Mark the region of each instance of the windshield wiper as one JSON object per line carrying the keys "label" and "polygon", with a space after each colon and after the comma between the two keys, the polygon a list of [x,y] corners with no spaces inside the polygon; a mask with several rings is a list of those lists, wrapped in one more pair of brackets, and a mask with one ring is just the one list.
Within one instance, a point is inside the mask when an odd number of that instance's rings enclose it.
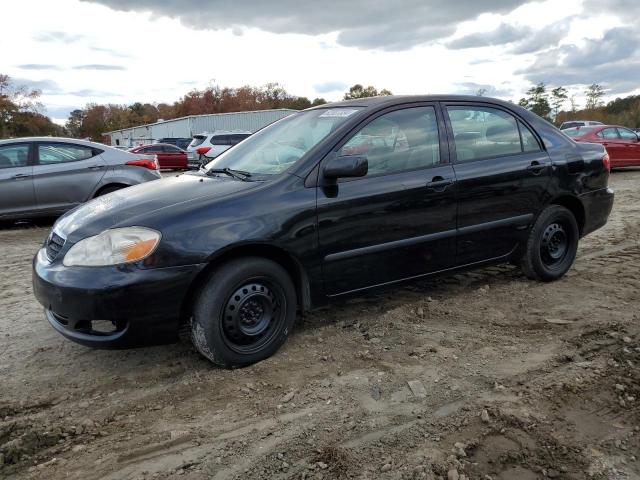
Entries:
{"label": "windshield wiper", "polygon": [[220,169],[216,169],[214,168],[207,170],[207,175],[223,173],[237,179],[244,181],[248,181],[249,177],[251,177],[251,173],[245,171],[232,169],[227,167]]}

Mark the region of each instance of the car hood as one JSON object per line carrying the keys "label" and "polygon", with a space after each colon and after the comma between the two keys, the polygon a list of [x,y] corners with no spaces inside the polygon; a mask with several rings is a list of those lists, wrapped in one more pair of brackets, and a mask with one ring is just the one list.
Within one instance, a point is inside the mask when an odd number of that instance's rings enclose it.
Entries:
{"label": "car hood", "polygon": [[53,231],[60,236],[73,242],[99,233],[109,228],[137,225],[145,226],[150,219],[157,216],[163,210],[190,202],[207,201],[224,197],[256,187],[261,182],[247,182],[219,177],[211,177],[200,175],[184,174],[174,177],[161,179],[122,189],[92,200],[72,210],[56,222]]}

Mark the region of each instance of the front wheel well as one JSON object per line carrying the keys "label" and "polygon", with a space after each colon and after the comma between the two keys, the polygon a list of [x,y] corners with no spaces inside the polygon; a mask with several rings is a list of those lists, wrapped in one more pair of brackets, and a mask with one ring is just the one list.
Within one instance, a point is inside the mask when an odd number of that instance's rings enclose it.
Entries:
{"label": "front wheel well", "polygon": [[564,195],[556,198],[551,201],[550,204],[563,206],[569,210],[573,215],[576,220],[581,237],[582,235],[585,223],[585,211],[581,201],[577,198],[573,196]]}
{"label": "front wheel well", "polygon": [[259,244],[245,244],[226,251],[214,257],[192,282],[182,303],[181,310],[181,324],[189,321],[194,300],[200,288],[212,271],[221,265],[231,260],[244,257],[259,257],[268,259],[278,264],[286,270],[295,285],[298,307],[303,312],[310,309],[310,288],[307,276],[302,266],[296,259],[283,249],[271,245]]}

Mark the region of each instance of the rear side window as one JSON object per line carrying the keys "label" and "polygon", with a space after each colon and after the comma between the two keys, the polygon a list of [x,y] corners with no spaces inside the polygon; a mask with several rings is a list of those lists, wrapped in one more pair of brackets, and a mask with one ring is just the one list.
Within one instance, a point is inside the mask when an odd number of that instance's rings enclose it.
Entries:
{"label": "rear side window", "polygon": [[174,146],[165,145],[163,148],[164,151],[170,153],[176,153],[180,152],[180,149]]}
{"label": "rear side window", "polygon": [[617,131],[617,129],[613,128],[608,128],[599,132],[597,135],[602,138],[609,139],[619,139]]}
{"label": "rear side window", "polygon": [[637,140],[637,137],[635,133],[631,131],[626,129],[618,128],[618,132],[620,136],[623,140]]}
{"label": "rear side window", "polygon": [[40,143],[38,146],[38,163],[42,165],[64,163],[85,160],[91,158],[96,155],[97,150],[95,150],[90,147],[79,145],[56,143]]}
{"label": "rear side window", "polygon": [[204,135],[195,135],[193,138],[193,139],[190,146],[192,147],[196,147],[200,145],[205,141],[207,137]]}
{"label": "rear side window", "polygon": [[[481,106],[448,106],[447,111],[453,132],[457,161],[462,162],[517,154],[527,151],[539,150],[540,147],[532,132],[522,124],[520,129],[514,116],[499,109]],[[525,138],[521,138],[521,130]]]}
{"label": "rear side window", "polygon": [[430,167],[440,163],[439,137],[436,115],[433,107],[414,107],[390,112],[380,116],[366,125],[351,138],[340,150],[339,155],[366,155],[369,165],[368,176],[393,173],[397,172]]}
{"label": "rear side window", "polygon": [[524,152],[530,152],[537,151],[541,150],[540,144],[535,136],[529,128],[522,123],[523,122],[518,121],[518,125],[520,132],[522,143],[522,147]]}
{"label": "rear side window", "polygon": [[29,153],[29,144],[15,144],[13,145],[8,145],[0,146],[0,169],[5,168],[20,167],[27,166]]}
{"label": "rear side window", "polygon": [[247,134],[235,134],[229,136],[230,141],[229,144],[231,145],[235,145],[240,142],[249,137],[249,135]]}
{"label": "rear side window", "polygon": [[213,145],[230,145],[230,136],[228,135],[220,135],[216,136],[212,136],[210,143]]}

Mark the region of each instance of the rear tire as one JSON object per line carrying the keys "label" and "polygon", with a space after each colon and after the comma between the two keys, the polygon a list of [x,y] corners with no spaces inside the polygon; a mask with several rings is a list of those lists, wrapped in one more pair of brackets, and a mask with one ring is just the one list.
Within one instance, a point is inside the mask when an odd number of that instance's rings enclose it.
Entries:
{"label": "rear tire", "polygon": [[567,208],[557,205],[550,205],[541,212],[529,234],[524,255],[521,260],[521,267],[527,278],[548,282],[561,278],[570,268],[575,260],[579,239],[579,229],[574,216]]}
{"label": "rear tire", "polygon": [[215,364],[225,368],[243,367],[263,360],[273,355],[286,341],[295,321],[296,315],[296,291],[291,279],[286,270],[272,260],[256,257],[248,257],[230,261],[213,271],[196,296],[191,321],[191,339],[196,349],[205,357]]}

